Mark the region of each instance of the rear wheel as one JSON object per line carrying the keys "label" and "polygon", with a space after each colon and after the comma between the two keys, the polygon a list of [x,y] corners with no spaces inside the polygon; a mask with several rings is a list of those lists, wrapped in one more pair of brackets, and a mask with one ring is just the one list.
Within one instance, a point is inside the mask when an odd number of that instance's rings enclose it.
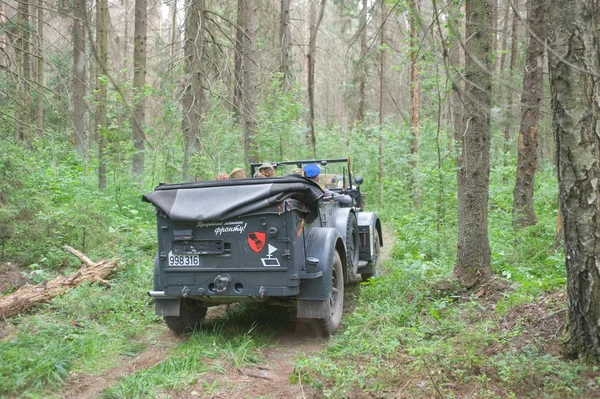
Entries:
{"label": "rear wheel", "polygon": [[378,266],[380,254],[380,239],[378,231],[374,228],[374,245],[372,258],[368,266],[365,267],[366,272],[361,272],[362,281],[366,281],[369,279],[378,275]]}
{"label": "rear wheel", "polygon": [[347,279],[346,283],[354,283],[358,281],[357,276],[358,272],[359,256],[360,246],[358,229],[358,225],[356,217],[353,213],[350,213],[348,217],[345,241],[346,249]]}
{"label": "rear wheel", "polygon": [[165,316],[164,319],[169,329],[177,333],[187,333],[201,329],[202,322],[207,312],[207,307],[200,301],[188,298],[181,299],[180,310],[180,316]]}
{"label": "rear wheel", "polygon": [[322,319],[318,319],[320,328],[325,335],[331,335],[339,328],[341,321],[343,309],[344,293],[344,283],[342,263],[337,250],[334,255],[334,259],[332,267],[332,294],[326,304],[327,316]]}

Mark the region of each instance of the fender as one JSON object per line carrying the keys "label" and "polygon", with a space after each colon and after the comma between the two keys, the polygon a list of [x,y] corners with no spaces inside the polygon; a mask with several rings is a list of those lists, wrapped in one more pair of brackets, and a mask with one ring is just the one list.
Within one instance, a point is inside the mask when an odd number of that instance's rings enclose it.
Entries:
{"label": "fender", "polygon": [[[315,272],[319,272],[323,273],[320,277],[313,279],[301,280],[300,292],[297,298],[297,317],[302,318],[322,318],[326,317],[324,303],[328,301],[332,293],[332,266],[335,252],[340,243],[343,249],[343,242],[338,231],[334,228],[328,228],[314,227],[310,231],[306,240],[306,258],[310,257],[318,259]],[[341,258],[344,255],[340,253]]]}
{"label": "fender", "polygon": [[361,227],[367,226],[371,226],[378,231],[379,235],[380,241],[381,246],[383,246],[383,237],[380,219],[379,219],[377,214],[374,212],[358,212],[357,215],[358,226]]}
{"label": "fender", "polygon": [[380,246],[383,246],[383,240],[381,227],[381,223],[375,212],[361,212],[357,214],[360,242],[360,253],[361,267],[365,267],[372,259],[372,255],[374,252],[374,234],[375,230],[379,234],[380,242]]}

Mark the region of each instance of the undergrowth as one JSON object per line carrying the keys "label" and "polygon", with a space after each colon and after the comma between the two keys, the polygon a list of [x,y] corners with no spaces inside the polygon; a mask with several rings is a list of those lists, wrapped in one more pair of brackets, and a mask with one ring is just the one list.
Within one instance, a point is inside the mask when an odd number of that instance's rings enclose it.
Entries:
{"label": "undergrowth", "polygon": [[[296,359],[295,381],[312,387],[316,397],[333,398],[362,397],[361,392],[368,392],[370,397],[440,397],[450,398],[471,397],[494,398],[517,397],[597,397],[596,388],[600,378],[596,368],[562,358],[560,350],[560,336],[565,314],[565,284],[564,257],[560,249],[553,249],[556,215],[555,181],[550,168],[540,172],[536,189],[538,224],[520,231],[513,229],[509,212],[512,199],[509,187],[500,189],[496,183],[490,194],[490,235],[493,269],[497,278],[488,286],[466,292],[449,283],[454,265],[456,235],[452,233],[456,220],[451,214],[446,216],[447,241],[440,241],[441,230],[436,227],[435,201],[426,201],[420,209],[408,208],[411,198],[400,198],[394,203],[395,211],[383,210],[383,218],[389,212],[397,233],[391,260],[382,268],[388,272],[364,285],[356,311],[345,319],[343,331],[335,335],[325,351],[311,356],[301,356]],[[498,170],[491,178],[501,180],[504,170]]]}

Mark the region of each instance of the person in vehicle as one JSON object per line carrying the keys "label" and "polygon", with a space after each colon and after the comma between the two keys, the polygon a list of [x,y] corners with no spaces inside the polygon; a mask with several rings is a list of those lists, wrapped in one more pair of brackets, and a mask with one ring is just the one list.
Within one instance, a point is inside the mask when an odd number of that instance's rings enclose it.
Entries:
{"label": "person in vehicle", "polygon": [[[326,188],[322,189],[325,193],[325,197],[331,198],[335,201],[343,205],[352,206],[353,202],[352,198],[348,195],[344,194],[336,193]],[[316,164],[308,164],[303,167],[305,177],[319,183],[320,179],[319,175],[320,173],[320,167]]]}
{"label": "person in vehicle", "polygon": [[259,177],[267,177],[265,178],[275,177],[275,171],[271,163],[267,162],[266,162],[261,165],[259,169],[260,175]]}
{"label": "person in vehicle", "polygon": [[229,179],[239,179],[246,178],[246,172],[241,168],[234,168],[230,174],[229,177]]}

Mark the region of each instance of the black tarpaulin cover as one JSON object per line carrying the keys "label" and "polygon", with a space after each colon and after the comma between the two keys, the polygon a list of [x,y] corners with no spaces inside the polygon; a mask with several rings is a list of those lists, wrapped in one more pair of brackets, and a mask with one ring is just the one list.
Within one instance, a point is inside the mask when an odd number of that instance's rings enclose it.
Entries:
{"label": "black tarpaulin cover", "polygon": [[175,221],[188,221],[201,222],[229,220],[233,218],[258,212],[288,199],[293,199],[304,203],[309,211],[306,218],[308,222],[317,217],[318,207],[318,200],[323,197],[324,193],[318,184],[301,176],[290,175],[285,177],[242,179],[161,185],[157,187],[154,192],[144,195],[141,200],[151,203],[171,219]]}

